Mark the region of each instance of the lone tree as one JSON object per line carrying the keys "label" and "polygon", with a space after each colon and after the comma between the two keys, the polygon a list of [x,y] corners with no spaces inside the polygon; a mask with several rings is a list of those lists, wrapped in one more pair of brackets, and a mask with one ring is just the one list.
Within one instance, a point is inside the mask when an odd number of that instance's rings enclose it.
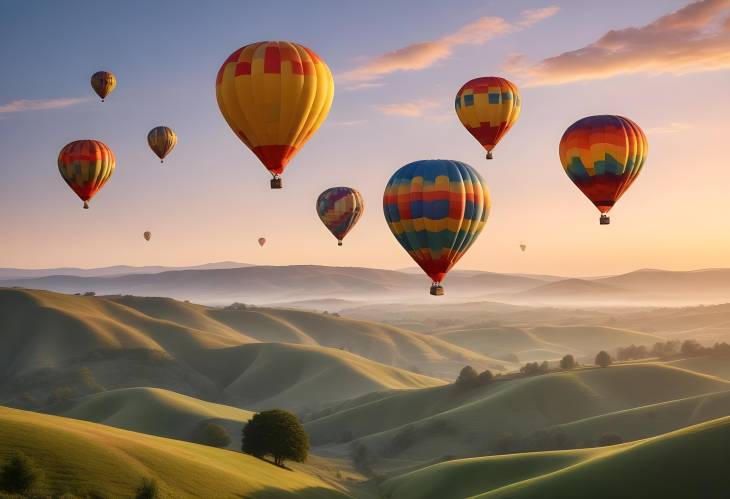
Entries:
{"label": "lone tree", "polygon": [[455,382],[456,386],[463,387],[473,387],[478,385],[478,373],[472,366],[468,365],[461,369],[461,371]]}
{"label": "lone tree", "polygon": [[196,427],[193,433],[193,438],[196,443],[216,447],[226,447],[231,443],[231,438],[227,430],[222,425],[209,421],[201,421]]}
{"label": "lone tree", "polygon": [[287,411],[279,409],[274,409],[258,413],[243,427],[242,451],[262,459],[268,455],[272,456],[276,465],[283,466],[284,460],[287,459],[298,462],[304,462],[307,458],[309,447],[308,437],[302,425],[295,415]]}
{"label": "lone tree", "polygon": [[560,364],[561,369],[566,370],[573,369],[576,365],[575,359],[574,358],[571,354],[567,354],[561,359]]}
{"label": "lone tree", "polygon": [[26,494],[31,491],[42,480],[42,472],[28,456],[21,452],[17,452],[11,456],[10,460],[0,468],[0,491],[7,492],[13,494]]}
{"label": "lone tree", "polygon": [[595,364],[603,368],[607,367],[612,364],[613,361],[611,357],[607,352],[602,350],[596,356],[595,360]]}

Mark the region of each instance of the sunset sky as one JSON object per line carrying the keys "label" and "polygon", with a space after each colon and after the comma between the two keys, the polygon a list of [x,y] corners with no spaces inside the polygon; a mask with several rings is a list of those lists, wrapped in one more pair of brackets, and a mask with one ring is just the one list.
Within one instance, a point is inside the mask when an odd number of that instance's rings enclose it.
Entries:
{"label": "sunset sky", "polygon": [[[389,232],[382,213],[382,193],[388,179],[397,168],[417,159],[444,158],[467,162],[481,171],[491,191],[493,210],[484,232],[456,268],[570,275],[602,275],[649,267],[684,269],[730,266],[730,218],[726,209],[730,188],[729,126],[730,106],[730,0],[704,0],[688,6],[687,0],[539,1],[311,1],[250,2],[246,1],[4,1],[0,5],[0,235],[0,267],[143,265],[186,265],[226,260],[260,264],[317,264],[397,268],[415,265]],[[283,190],[269,190],[269,174],[231,131],[219,112],[215,96],[216,70],[232,51],[255,40],[292,40],[316,51],[335,74],[335,100],[327,121],[286,169]],[[640,176],[611,212],[611,226],[598,226],[599,213],[563,173],[557,145],[566,126],[590,114],[621,114],[642,126],[649,140],[648,160]],[[507,76],[521,88],[523,105],[521,117],[487,163],[483,150],[461,125],[452,107],[455,93],[466,80],[483,75]],[[56,163],[58,152],[67,142],[85,138],[99,139],[115,150],[117,170],[87,211],[61,178]],[[360,189],[366,203],[364,216],[340,249],[316,216],[314,206],[318,193],[337,184]],[[146,133],[157,124],[171,126],[180,138],[177,146],[162,166],[146,145]],[[89,86],[89,75],[103,69],[116,73],[119,85],[105,103],[100,103]],[[147,229],[154,235],[148,244],[141,235]],[[261,235],[269,240],[263,249],[256,242]],[[521,239],[529,244],[525,254],[518,249]]]}

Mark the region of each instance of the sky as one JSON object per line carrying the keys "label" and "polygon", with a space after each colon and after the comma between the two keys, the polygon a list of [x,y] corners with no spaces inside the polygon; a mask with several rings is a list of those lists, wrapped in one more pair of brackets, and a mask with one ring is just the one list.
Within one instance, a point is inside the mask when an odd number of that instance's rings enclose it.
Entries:
{"label": "sky", "polygon": [[[306,264],[399,268],[415,265],[389,232],[381,209],[385,183],[400,166],[419,159],[440,158],[461,160],[479,169],[489,187],[493,205],[487,226],[457,268],[568,275],[604,275],[644,268],[689,269],[730,266],[730,220],[725,210],[730,174],[726,144],[730,106],[730,0],[582,1],[307,1],[254,2],[250,1],[44,1],[2,0],[0,4],[0,266],[35,268],[63,266],[152,265],[188,265],[226,260],[269,265]],[[286,168],[283,190],[269,190],[269,173],[229,129],[215,102],[215,76],[222,62],[237,48],[258,40],[294,40],[318,52],[335,74],[335,100],[326,122]],[[598,226],[598,211],[567,178],[558,158],[558,143],[564,130],[577,119],[591,114],[620,114],[635,120],[647,134],[650,154],[640,176],[611,212],[611,226]],[[464,82],[485,74],[505,76],[521,87],[521,118],[494,151],[495,159],[487,162],[482,148],[461,125],[453,109],[453,97]],[[114,149],[117,170],[87,211],[59,175],[56,162],[59,150],[68,142],[86,138],[101,140]],[[318,193],[337,184],[357,188],[365,198],[365,214],[340,248],[315,214]],[[180,141],[163,166],[146,145],[147,131],[163,123],[175,130]],[[89,87],[90,74],[102,69],[115,72],[119,86],[102,104]],[[141,235],[148,229],[154,235],[148,244]],[[261,235],[269,240],[263,249],[256,242]]]}

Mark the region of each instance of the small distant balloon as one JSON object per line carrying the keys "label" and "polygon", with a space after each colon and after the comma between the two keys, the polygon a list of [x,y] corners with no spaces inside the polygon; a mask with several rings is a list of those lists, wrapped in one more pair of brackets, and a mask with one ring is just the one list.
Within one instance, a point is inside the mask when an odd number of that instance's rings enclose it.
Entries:
{"label": "small distant balloon", "polygon": [[316,208],[318,216],[328,230],[334,235],[338,242],[338,246],[342,246],[343,239],[355,225],[363,214],[364,208],[364,202],[360,193],[355,189],[348,187],[333,187],[322,192],[319,196],[316,203]]}
{"label": "small distant balloon", "polygon": [[91,76],[91,85],[93,89],[100,98],[103,103],[105,99],[113,90],[116,86],[117,81],[115,75],[108,71],[98,71]]}
{"label": "small distant balloon", "polygon": [[571,180],[596,207],[601,213],[600,224],[605,225],[611,222],[607,214],[634,181],[642,169],[648,153],[648,144],[645,134],[638,125],[628,118],[612,115],[598,115],[583,118],[572,124],[564,133],[559,144],[559,156],[565,172]]}
{"label": "small distant balloon", "polygon": [[144,239],[147,241],[149,241],[151,239],[151,235],[152,235],[150,231],[145,231],[143,235]]}
{"label": "small distant balloon", "polygon": [[111,149],[105,143],[95,140],[78,140],[68,144],[61,150],[57,161],[60,174],[69,186],[79,197],[84,203],[84,208],[89,209],[89,202],[105,184],[111,176],[115,169],[115,158]]}
{"label": "small distant balloon", "polygon": [[258,240],[258,244],[262,247],[266,244],[266,238],[262,237],[261,236]]}
{"label": "small distant balloon", "polygon": [[522,252],[526,252],[525,251],[527,247],[527,244],[525,242],[521,242],[519,246]]}
{"label": "small distant balloon", "polygon": [[160,158],[160,163],[164,162],[164,158],[170,153],[177,143],[177,137],[173,130],[165,126],[158,126],[149,131],[147,138],[148,144],[154,153]]}

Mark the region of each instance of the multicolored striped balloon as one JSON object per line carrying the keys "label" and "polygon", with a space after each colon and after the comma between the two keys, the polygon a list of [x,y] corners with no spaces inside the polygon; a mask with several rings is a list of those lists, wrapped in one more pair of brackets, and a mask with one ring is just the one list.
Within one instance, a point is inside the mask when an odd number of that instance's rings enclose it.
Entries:
{"label": "multicolored striped balloon", "polygon": [[566,130],[561,139],[559,149],[560,160],[567,175],[598,209],[601,213],[600,224],[609,224],[610,220],[607,214],[617,201],[630,186],[639,174],[646,160],[648,149],[648,143],[644,133],[637,124],[627,118],[613,115],[598,115],[583,118],[577,121]]}
{"label": "multicolored striped balloon", "polygon": [[113,91],[116,86],[117,81],[114,74],[108,71],[100,71],[93,74],[91,78],[91,85],[93,89],[101,99],[103,103],[105,98]]}
{"label": "multicolored striped balloon", "polygon": [[274,177],[271,182],[271,188],[281,188],[280,176],[289,162],[319,127],[327,116],[333,99],[334,83],[330,69],[313,51],[301,45],[283,41],[268,41],[247,45],[233,52],[220,68],[216,82],[216,91],[219,108],[232,130],[259,159]]}
{"label": "multicolored striped balloon", "polygon": [[60,151],[58,159],[58,167],[61,175],[69,186],[84,202],[84,208],[88,210],[89,202],[110,178],[115,168],[115,158],[111,149],[102,142],[94,140],[80,140],[69,143]]}
{"label": "multicolored striped balloon", "polygon": [[519,91],[513,83],[501,77],[481,77],[472,80],[463,85],[457,94],[455,101],[455,107],[457,115],[464,126],[487,151],[486,159],[492,159],[492,151],[496,145],[515,123],[520,115],[521,103]]}
{"label": "multicolored striped balloon", "polygon": [[362,215],[364,210],[364,201],[360,193],[355,189],[348,187],[333,187],[322,192],[317,199],[316,208],[319,217],[330,232],[337,238],[339,246],[342,246],[342,240],[358,221]]}
{"label": "multicolored striped balloon", "polygon": [[490,210],[490,199],[486,184],[474,168],[462,162],[449,160],[421,160],[403,166],[390,179],[385,190],[383,202],[385,217],[392,232],[401,245],[432,280],[431,294],[438,295],[444,294],[441,282],[447,273],[472,245],[484,227]]}
{"label": "multicolored striped balloon", "polygon": [[177,137],[173,130],[165,126],[158,126],[149,131],[147,138],[148,144],[152,150],[160,159],[161,163],[164,162],[164,158],[170,153],[177,143]]}

